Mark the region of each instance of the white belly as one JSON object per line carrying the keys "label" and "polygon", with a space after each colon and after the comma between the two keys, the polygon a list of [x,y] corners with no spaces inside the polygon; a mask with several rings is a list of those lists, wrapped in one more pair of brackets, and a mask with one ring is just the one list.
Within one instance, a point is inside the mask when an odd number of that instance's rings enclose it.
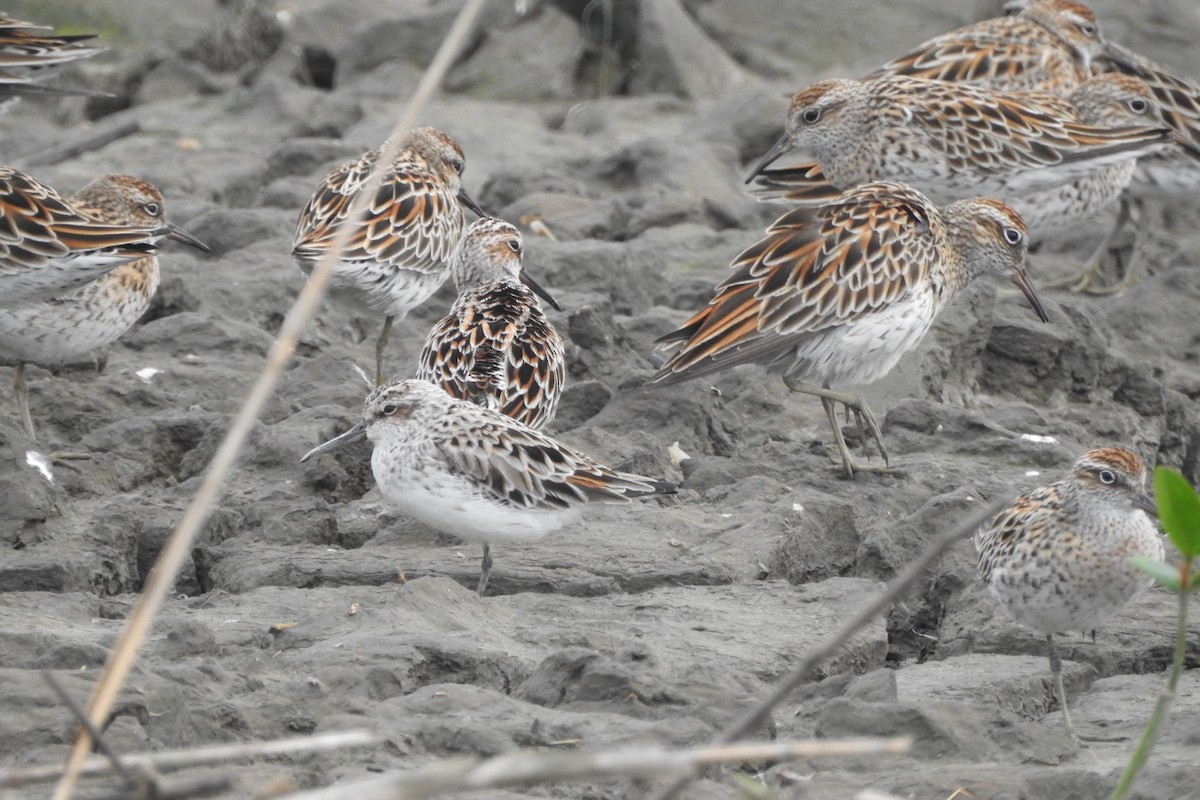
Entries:
{"label": "white belly", "polygon": [[0,309],[0,356],[16,360],[45,364],[51,364],[69,360],[111,343],[121,336],[145,313],[158,282],[158,273],[155,267],[148,285],[133,290],[106,276],[67,298]]}
{"label": "white belly", "polygon": [[1164,557],[1164,547],[1156,526],[1144,513],[1131,509],[1122,512],[1090,515],[1079,520],[1080,535],[1063,539],[1061,552],[1052,553],[1021,551],[1022,557],[994,565],[989,581],[989,589],[1008,615],[1016,621],[1044,635],[1072,631],[1087,632],[1098,627],[1152,584],[1152,580],[1129,562],[1135,556],[1144,556],[1161,561]]}
{"label": "white belly", "polygon": [[[393,316],[403,319],[409,311],[421,304],[434,294],[450,274],[445,266],[429,273],[371,262],[356,262],[338,261],[329,282],[327,294],[337,302],[361,314],[369,316]],[[311,270],[311,265],[297,259],[297,263],[307,275]]]}
{"label": "white belly", "polygon": [[380,456],[387,451],[377,446],[372,457],[373,472],[383,495],[401,511],[412,516],[430,527],[471,542],[500,543],[536,540],[574,520],[578,515],[578,509],[552,510],[516,508],[500,502],[478,490],[473,483],[441,471],[389,467]]}
{"label": "white belly", "polygon": [[1030,230],[1032,238],[1037,239],[1063,228],[1064,223],[1097,213],[1115,202],[1133,178],[1136,163],[1133,159],[1073,182],[1049,189],[1011,197],[1010,204],[1020,213]]}
{"label": "white belly", "polygon": [[794,362],[787,372],[812,385],[860,384],[876,380],[889,372],[904,354],[915,347],[928,332],[937,311],[934,295],[930,292],[917,292],[911,301],[897,304],[849,323],[806,338],[796,348]]}

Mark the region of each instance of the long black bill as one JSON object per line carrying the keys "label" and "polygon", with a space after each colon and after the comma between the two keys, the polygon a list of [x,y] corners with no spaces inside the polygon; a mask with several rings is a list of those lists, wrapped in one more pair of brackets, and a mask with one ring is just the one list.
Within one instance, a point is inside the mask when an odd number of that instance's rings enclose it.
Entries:
{"label": "long black bill", "polygon": [[1173,142],[1180,147],[1194,160],[1200,161],[1200,144],[1188,137],[1175,133],[1173,137]]}
{"label": "long black bill", "polygon": [[1020,289],[1035,312],[1043,323],[1048,322],[1048,317],[1025,268],[1021,267],[1013,271],[1012,282]]}
{"label": "long black bill", "polygon": [[752,170],[745,180],[747,185],[762,172],[767,167],[777,159],[792,148],[792,143],[791,138],[786,132],[755,164],[752,168]]}
{"label": "long black bill", "polygon": [[338,449],[366,438],[366,425],[360,422],[340,435],[314,448],[308,452],[300,459],[301,464],[315,456]]}
{"label": "long black bill", "polygon": [[200,250],[205,253],[210,253],[211,249],[204,243],[182,229],[168,222],[167,226],[171,231],[167,234],[167,238],[186,244]]}
{"label": "long black bill", "polygon": [[522,269],[520,272],[520,280],[527,286],[537,295],[548,303],[555,311],[561,311],[562,309],[552,296],[539,284],[530,276],[526,270]]}
{"label": "long black bill", "polygon": [[1129,74],[1138,74],[1142,68],[1131,56],[1131,52],[1119,45],[1115,46],[1110,42],[1105,42],[1102,54],[1096,60],[1103,64],[1106,60],[1117,67],[1117,71]]}
{"label": "long black bill", "polygon": [[460,188],[457,196],[460,202],[479,217],[484,218],[489,216],[466,192],[465,190]]}

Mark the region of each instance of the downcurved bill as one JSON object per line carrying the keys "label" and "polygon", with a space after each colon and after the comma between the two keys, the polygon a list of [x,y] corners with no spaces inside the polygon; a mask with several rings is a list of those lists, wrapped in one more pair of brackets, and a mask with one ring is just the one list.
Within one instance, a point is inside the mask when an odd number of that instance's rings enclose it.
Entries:
{"label": "downcurved bill", "polygon": [[170,232],[167,234],[167,238],[174,240],[193,247],[200,250],[205,253],[211,252],[210,248],[205,244],[187,232],[175,225],[168,223],[167,226]]}
{"label": "downcurved bill", "polygon": [[1025,268],[1021,267],[1013,271],[1012,281],[1022,292],[1031,306],[1042,322],[1048,322],[1048,317]]}
{"label": "downcurved bill", "polygon": [[1200,146],[1190,138],[1176,134],[1173,137],[1174,144],[1183,148],[1188,155],[1194,160],[1200,160]]}
{"label": "downcurved bill", "polygon": [[315,456],[338,449],[366,438],[366,424],[359,422],[349,430],[309,451],[300,460],[301,464]]}
{"label": "downcurved bill", "polygon": [[457,196],[459,201],[479,217],[484,218],[489,216],[466,192],[464,189],[460,189]]}
{"label": "downcurved bill", "polygon": [[552,296],[523,269],[519,273],[520,280],[524,284],[538,296],[547,302],[553,308],[557,311],[561,311],[561,308]]}
{"label": "downcurved bill", "polygon": [[1158,518],[1158,512],[1155,500],[1145,494],[1137,491],[1134,495],[1134,505],[1147,513],[1154,518]]}
{"label": "downcurved bill", "polygon": [[767,167],[781,156],[792,148],[792,143],[791,138],[786,132],[754,165],[750,173],[744,181],[747,185],[762,172]]}

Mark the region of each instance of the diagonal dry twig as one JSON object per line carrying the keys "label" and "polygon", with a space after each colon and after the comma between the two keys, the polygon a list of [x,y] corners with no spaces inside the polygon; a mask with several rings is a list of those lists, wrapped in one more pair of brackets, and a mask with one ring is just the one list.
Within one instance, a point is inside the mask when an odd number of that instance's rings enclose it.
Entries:
{"label": "diagonal dry twig", "polygon": [[[70,711],[79,724],[85,729],[92,740],[98,747],[103,755],[125,783],[128,789],[136,789],[141,782],[138,776],[129,770],[103,736],[97,725],[87,715],[84,710],[65,689],[51,671],[43,669],[41,675],[61,701]],[[5,785],[0,781],[0,786]]]}
{"label": "diagonal dry twig", "polygon": [[[810,677],[815,668],[839,650],[870,621],[886,611],[949,547],[978,529],[980,525],[996,514],[1008,500],[1001,498],[992,502],[929,544],[921,554],[889,582],[883,593],[860,609],[857,614],[806,656],[769,694],[718,734],[711,743],[715,746],[739,740],[753,730],[798,686]],[[652,796],[654,800],[671,800],[694,776],[689,774],[677,779],[660,792]]]}
{"label": "diagonal dry twig", "polygon": [[24,159],[24,163],[29,166],[42,166],[58,164],[86,153],[101,149],[111,143],[135,134],[141,131],[140,123],[136,120],[127,120],[116,125],[104,126],[79,139],[42,150]]}
{"label": "diagonal dry twig", "polygon": [[714,746],[676,751],[645,747],[590,752],[586,751],[544,753],[524,751],[486,759],[452,759],[379,777],[291,795],[291,800],[418,800],[453,792],[492,790],[584,779],[642,777],[663,777],[715,764],[757,762],[787,759],[907,753],[912,740],[905,738],[756,743]]}
{"label": "diagonal dry twig", "polygon": [[[315,311],[336,260],[336,254],[348,244],[354,225],[342,224],[331,247],[323,256],[285,319],[263,369],[215,455],[192,502],[161,553],[94,690],[87,712],[96,724],[105,719],[162,604],[191,548],[192,542],[223,488],[224,482],[303,331]],[[404,132],[412,128],[418,116],[457,55],[486,0],[467,0],[451,27],[399,119],[371,173],[351,205],[347,219],[362,220],[386,170],[400,150]],[[63,777],[54,794],[55,800],[69,800],[90,744],[90,736],[82,730],[73,742]]]}

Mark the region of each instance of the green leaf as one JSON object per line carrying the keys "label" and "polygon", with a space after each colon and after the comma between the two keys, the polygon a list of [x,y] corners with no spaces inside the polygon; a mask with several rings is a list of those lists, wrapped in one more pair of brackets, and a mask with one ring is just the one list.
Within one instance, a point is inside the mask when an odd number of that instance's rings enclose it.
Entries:
{"label": "green leaf", "polygon": [[1200,498],[1179,472],[1168,468],[1158,467],[1155,472],[1156,502],[1163,527],[1185,559],[1190,560],[1200,555]]}
{"label": "green leaf", "polygon": [[1135,567],[1149,575],[1159,584],[1170,591],[1177,593],[1181,591],[1180,573],[1178,568],[1145,556],[1136,556],[1131,559]]}
{"label": "green leaf", "polygon": [[733,777],[739,796],[745,800],[779,800],[780,796],[776,791],[749,776],[734,773]]}

